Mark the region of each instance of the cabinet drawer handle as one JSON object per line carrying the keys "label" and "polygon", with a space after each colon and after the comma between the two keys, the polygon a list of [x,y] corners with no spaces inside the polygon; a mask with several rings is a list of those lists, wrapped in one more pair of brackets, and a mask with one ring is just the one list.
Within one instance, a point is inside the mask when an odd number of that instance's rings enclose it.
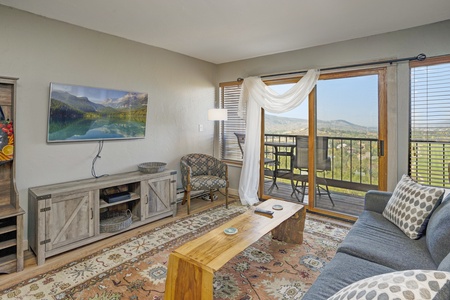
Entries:
{"label": "cabinet drawer handle", "polygon": [[94,215],[93,208],[91,208],[91,221],[94,217]]}
{"label": "cabinet drawer handle", "polygon": [[146,196],[146,204],[150,203],[149,202],[149,198],[147,194]]}

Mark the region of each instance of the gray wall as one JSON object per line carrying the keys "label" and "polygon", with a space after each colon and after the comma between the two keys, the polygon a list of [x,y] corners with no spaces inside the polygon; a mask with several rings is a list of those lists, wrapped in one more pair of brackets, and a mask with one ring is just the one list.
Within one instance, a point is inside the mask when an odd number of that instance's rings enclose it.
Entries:
{"label": "gray wall", "polygon": [[[255,75],[269,74],[314,68],[323,68],[406,57],[412,57],[424,52],[429,57],[450,54],[450,20],[447,21],[390,33],[362,38],[311,48],[223,64],[219,65],[218,76],[218,82],[233,81],[240,77]],[[409,69],[407,63],[401,63],[388,68],[388,188],[392,191],[401,175],[407,172],[408,126],[409,119],[408,115],[409,107]],[[231,186],[236,186],[239,181],[240,168],[234,167],[229,171],[232,178]]]}
{"label": "gray wall", "polygon": [[[53,82],[145,92],[149,93],[147,134],[145,139],[105,142],[101,157],[96,164],[96,174],[113,174],[136,170],[139,163],[147,161],[162,161],[168,163],[168,168],[179,170],[179,160],[182,155],[192,152],[212,153],[214,123],[207,120],[207,110],[213,107],[217,92],[216,83],[217,66],[212,64],[172,52],[74,26],[5,7],[0,5],[0,76],[19,77],[17,90],[16,145],[16,177],[22,209],[28,210],[27,191],[29,187],[91,177],[91,164],[98,148],[98,142],[46,144],[47,121],[49,98],[49,83]],[[198,124],[204,124],[204,132],[198,132]]]}

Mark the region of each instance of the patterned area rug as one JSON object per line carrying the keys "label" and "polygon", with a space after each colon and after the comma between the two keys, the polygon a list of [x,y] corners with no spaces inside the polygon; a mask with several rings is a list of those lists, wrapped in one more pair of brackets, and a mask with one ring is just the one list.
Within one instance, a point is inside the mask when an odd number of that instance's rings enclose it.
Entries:
{"label": "patterned area rug", "polygon": [[[79,260],[71,262],[60,268],[25,281],[4,291],[0,291],[0,300],[9,299],[87,299],[92,300],[145,299],[164,300],[166,269],[170,252],[184,243],[201,235],[247,210],[247,208],[237,204],[231,205],[228,210],[221,206],[181,219],[142,234],[124,242],[98,252]],[[214,276],[214,299],[235,299],[239,300],[262,299],[301,299],[326,264],[334,255],[337,247],[347,233],[351,225],[331,219],[311,214],[307,214],[303,245],[290,244],[273,240],[270,233],[265,236],[224,265]]]}

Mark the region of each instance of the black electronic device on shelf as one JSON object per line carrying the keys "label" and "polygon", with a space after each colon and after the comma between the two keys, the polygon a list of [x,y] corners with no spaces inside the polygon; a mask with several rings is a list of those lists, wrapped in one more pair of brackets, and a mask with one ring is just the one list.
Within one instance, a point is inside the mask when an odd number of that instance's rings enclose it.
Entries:
{"label": "black electronic device on shelf", "polygon": [[102,199],[108,203],[114,203],[119,201],[126,200],[131,198],[131,196],[130,192],[126,191],[122,191],[124,192],[118,192],[110,194],[104,194],[102,195]]}

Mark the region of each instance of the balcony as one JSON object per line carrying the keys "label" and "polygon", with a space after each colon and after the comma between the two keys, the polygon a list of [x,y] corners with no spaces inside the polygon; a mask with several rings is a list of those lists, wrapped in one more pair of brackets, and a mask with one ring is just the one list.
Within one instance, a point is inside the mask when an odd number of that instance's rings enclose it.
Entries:
{"label": "balcony", "polygon": [[[364,206],[364,195],[353,195],[342,192],[336,191],[330,188],[330,193],[335,205],[336,206],[332,206],[331,202],[326,194],[322,192],[321,195],[317,194],[316,197],[316,207],[334,212],[341,213],[354,216],[358,216],[363,210]],[[280,180],[278,183],[278,188],[274,188],[268,195],[275,198],[283,199],[287,201],[298,202],[295,196],[292,195],[292,188],[290,182],[289,183],[285,180]],[[265,190],[267,191],[271,185],[271,181],[265,181]],[[308,204],[308,195],[305,195],[304,199],[302,203]]]}
{"label": "balcony", "polygon": [[[366,191],[378,188],[378,143],[377,139],[369,138],[337,137],[327,137],[327,151],[326,155],[331,158],[331,166],[325,171],[317,172],[318,178],[325,178],[333,201],[335,205],[333,206],[326,192],[322,191],[316,194],[316,207],[338,212],[357,216],[362,212],[364,204],[363,198]],[[288,172],[279,172],[276,181],[278,187],[272,187],[272,178],[266,176],[265,187],[265,193],[271,196],[285,199],[291,201],[299,201],[293,191],[291,179],[292,174],[307,174],[304,170],[300,170],[292,167],[292,155],[278,155],[278,162],[277,169],[291,170]],[[294,146],[277,149],[279,153],[286,153],[292,151],[295,156],[297,148],[296,146],[297,135],[285,135],[265,134],[265,143],[270,144],[274,143],[283,144],[290,144]],[[265,145],[265,155],[267,158],[276,159],[274,147],[269,145]],[[275,169],[273,165],[268,165],[266,174],[271,175],[274,173]],[[305,195],[302,201],[307,203],[309,195]]]}

